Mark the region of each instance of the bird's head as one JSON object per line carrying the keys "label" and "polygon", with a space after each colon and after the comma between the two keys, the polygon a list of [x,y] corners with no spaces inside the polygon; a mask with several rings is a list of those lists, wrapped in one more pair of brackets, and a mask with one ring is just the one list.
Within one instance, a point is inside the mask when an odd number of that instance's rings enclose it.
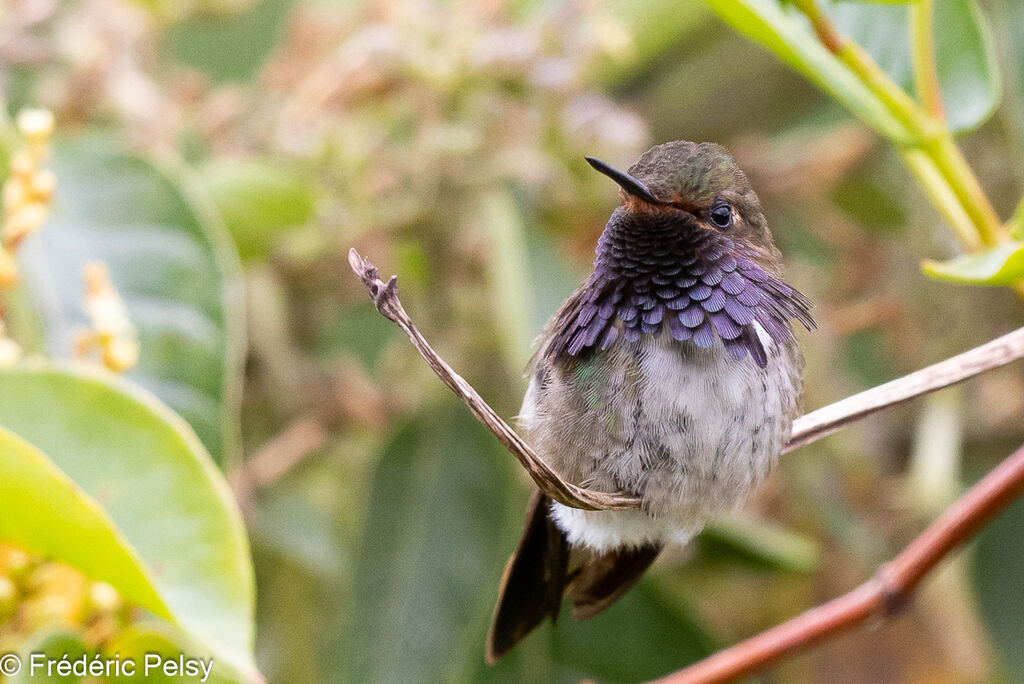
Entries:
{"label": "bird's head", "polygon": [[588,156],[587,161],[598,171],[611,178],[619,185],[623,208],[639,220],[645,217],[662,220],[674,217],[681,222],[726,235],[737,243],[758,249],[772,262],[776,258],[770,231],[761,210],[760,203],[747,178],[728,151],[718,144],[675,141],[652,147],[625,173]]}

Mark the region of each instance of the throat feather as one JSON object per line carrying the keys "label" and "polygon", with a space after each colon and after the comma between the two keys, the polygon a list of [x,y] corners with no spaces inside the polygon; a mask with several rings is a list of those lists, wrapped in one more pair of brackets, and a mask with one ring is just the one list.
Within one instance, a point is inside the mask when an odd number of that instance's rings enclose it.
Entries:
{"label": "throat feather", "polygon": [[642,336],[658,334],[667,329],[672,338],[707,349],[720,340],[732,358],[738,361],[749,355],[759,367],[766,367],[769,357],[754,327],[757,323],[777,345],[794,340],[791,322],[794,318],[810,330],[816,326],[809,312],[812,305],[806,297],[759,265],[757,252],[724,234],[702,228],[696,221],[645,220],[641,226],[621,209],[615,211],[598,244],[594,269],[583,288],[560,310],[551,341],[541,353],[553,358],[584,356],[620,342],[637,342]]}

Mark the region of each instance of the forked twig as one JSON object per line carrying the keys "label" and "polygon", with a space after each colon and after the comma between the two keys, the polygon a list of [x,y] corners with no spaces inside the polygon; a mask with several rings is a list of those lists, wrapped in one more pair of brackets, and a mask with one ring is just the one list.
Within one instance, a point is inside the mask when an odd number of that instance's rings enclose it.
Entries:
{"label": "forked twig", "polygon": [[783,658],[852,628],[873,616],[888,617],[898,612],[909,603],[912,594],[925,576],[949,553],[976,534],[985,524],[1024,491],[1024,447],[1020,447],[976,484],[890,562],[880,568],[872,579],[846,594],[814,608],[790,620],[713,655],[687,668],[658,680],[656,684],[712,684],[730,681],[754,673]]}
{"label": "forked twig", "polygon": [[480,396],[475,389],[451,368],[430,346],[412,322],[398,298],[396,276],[392,276],[386,284],[380,280],[378,269],[352,248],[349,253],[349,263],[366,287],[379,312],[404,330],[417,350],[445,385],[461,398],[476,418],[493,432],[498,439],[518,460],[541,490],[547,495],[565,505],[586,510],[632,510],[640,508],[640,499],[621,493],[604,493],[585,489],[564,481],[534,453],[530,447]]}

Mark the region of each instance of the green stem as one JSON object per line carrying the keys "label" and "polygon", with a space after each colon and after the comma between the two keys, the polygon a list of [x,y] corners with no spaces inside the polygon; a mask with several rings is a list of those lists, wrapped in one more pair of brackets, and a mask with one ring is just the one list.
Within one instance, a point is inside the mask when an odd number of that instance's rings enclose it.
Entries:
{"label": "green stem", "polygon": [[935,57],[934,36],[934,0],[918,0],[909,6],[911,51],[915,89],[925,111],[931,117],[936,120],[943,120],[945,115],[940,84],[938,77]]}
{"label": "green stem", "polygon": [[933,0],[918,0],[912,11],[912,32],[915,76],[923,101],[932,102],[928,111],[897,85],[863,48],[842,35],[814,0],[793,0],[799,9],[807,15],[820,39],[906,127],[917,142],[902,148],[903,158],[935,205],[949,221],[954,230],[967,249],[972,251],[1006,241],[1008,236],[986,194],[956,144],[946,122],[942,117],[933,115],[932,110],[941,111],[941,95],[935,68],[932,23]]}
{"label": "green stem", "polygon": [[911,134],[919,140],[926,140],[940,134],[943,128],[940,122],[933,121],[925,115],[918,104],[897,84],[888,75],[860,45],[846,40],[838,56],[839,60],[852,71],[907,128]]}
{"label": "green stem", "polygon": [[931,158],[920,149],[903,149],[901,155],[905,164],[915,177],[922,188],[953,229],[961,242],[969,251],[977,251],[984,247],[973,221],[942,173]]}
{"label": "green stem", "polygon": [[986,246],[993,246],[1007,240],[1008,235],[983,188],[955,142],[951,133],[947,130],[939,137],[925,143],[922,147],[939,169],[961,202],[963,207],[974,223],[982,244]]}

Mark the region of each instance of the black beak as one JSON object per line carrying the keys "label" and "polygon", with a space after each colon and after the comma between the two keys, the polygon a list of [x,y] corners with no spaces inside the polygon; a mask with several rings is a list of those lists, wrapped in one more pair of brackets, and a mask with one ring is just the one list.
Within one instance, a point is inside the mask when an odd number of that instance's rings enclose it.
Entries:
{"label": "black beak", "polygon": [[662,204],[641,181],[627,173],[618,170],[595,158],[589,157],[585,157],[586,161],[596,170],[612,179],[624,190],[631,195],[642,199],[652,204]]}

